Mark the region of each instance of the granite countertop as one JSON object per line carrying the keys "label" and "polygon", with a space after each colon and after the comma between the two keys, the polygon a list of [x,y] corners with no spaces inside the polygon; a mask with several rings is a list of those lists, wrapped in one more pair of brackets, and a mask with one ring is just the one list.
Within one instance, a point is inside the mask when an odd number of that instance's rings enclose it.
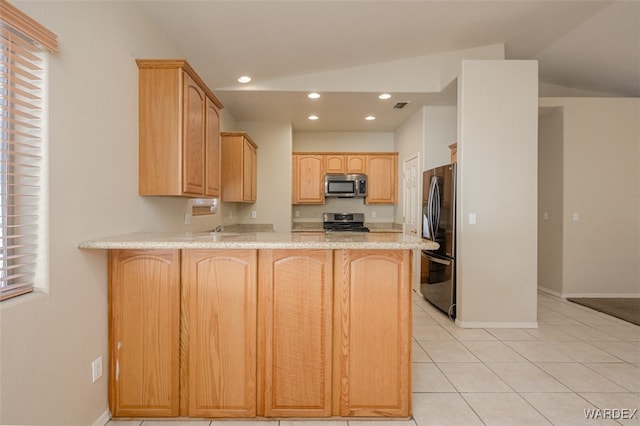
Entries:
{"label": "granite countertop", "polygon": [[392,232],[386,233],[368,233],[346,232],[341,233],[307,232],[241,232],[237,233],[227,232],[214,233],[210,232],[192,233],[133,233],[84,241],[78,244],[78,248],[85,249],[372,249],[395,250],[409,249],[432,250],[438,248],[438,244],[415,236]]}

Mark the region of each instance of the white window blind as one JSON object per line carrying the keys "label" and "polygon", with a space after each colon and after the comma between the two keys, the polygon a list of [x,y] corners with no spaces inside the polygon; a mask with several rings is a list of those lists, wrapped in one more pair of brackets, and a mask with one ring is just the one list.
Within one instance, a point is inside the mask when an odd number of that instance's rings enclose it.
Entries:
{"label": "white window blind", "polygon": [[47,51],[55,52],[57,47],[55,35],[11,5],[5,0],[0,0],[0,208],[0,300],[4,300],[33,290],[35,273],[39,250],[38,243],[40,230],[38,213],[42,197],[41,172],[43,164],[42,148],[44,140],[43,127],[46,110],[45,93],[44,89],[46,80],[45,57]]}

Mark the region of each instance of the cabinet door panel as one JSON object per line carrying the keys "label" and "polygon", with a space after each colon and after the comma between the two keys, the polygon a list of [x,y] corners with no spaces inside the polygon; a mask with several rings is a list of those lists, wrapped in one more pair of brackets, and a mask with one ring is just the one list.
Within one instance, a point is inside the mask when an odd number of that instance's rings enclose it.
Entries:
{"label": "cabinet door panel", "polygon": [[347,166],[346,171],[348,173],[362,173],[362,174],[366,173],[366,166],[365,155],[346,155]]}
{"label": "cabinet door panel", "polygon": [[330,250],[313,251],[301,250],[270,250],[260,252],[260,286],[261,314],[260,325],[262,329],[260,341],[263,362],[264,416],[309,417],[331,416],[332,360],[332,255]]}
{"label": "cabinet door panel", "polygon": [[294,172],[293,179],[293,204],[324,204],[324,155],[310,155],[302,154],[293,156],[293,168]]}
{"label": "cabinet door panel", "polygon": [[345,155],[331,154],[325,154],[325,169],[326,173],[345,173],[346,169],[345,159]]}
{"label": "cabinet door panel", "polygon": [[250,417],[256,415],[256,357],[257,255],[255,250],[185,250],[183,257],[184,296],[187,300],[185,317],[187,326],[183,331],[187,336],[188,366],[188,415],[196,417]]}
{"label": "cabinet door panel", "polygon": [[381,155],[366,155],[366,172],[368,176],[368,184],[366,202],[368,204],[397,204],[397,187],[398,183],[397,168],[397,155],[389,155],[383,154]]}
{"label": "cabinet door panel", "polygon": [[205,97],[204,93],[187,73],[183,73],[184,83],[184,109],[183,118],[184,122],[183,149],[183,192],[199,195],[204,194],[205,184],[205,102]]}
{"label": "cabinet door panel", "polygon": [[205,195],[215,197],[220,196],[220,154],[221,156],[219,123],[220,121],[219,112],[214,102],[207,98],[206,101],[206,131],[205,138],[207,146],[206,147],[206,191]]}
{"label": "cabinet door panel", "polygon": [[339,369],[335,381],[339,386],[334,397],[334,414],[345,416],[410,416],[411,380],[411,260],[410,251],[337,250],[335,255],[336,279],[335,319],[336,323],[335,362]]}
{"label": "cabinet door panel", "polygon": [[252,202],[256,201],[257,177],[257,151],[248,141],[244,141],[243,148],[243,178],[242,182],[243,188],[243,200],[246,201]]}
{"label": "cabinet door panel", "polygon": [[110,345],[112,353],[109,372],[110,406],[113,416],[177,416],[179,412],[179,343],[180,301],[179,250],[113,250],[109,252],[110,272]]}

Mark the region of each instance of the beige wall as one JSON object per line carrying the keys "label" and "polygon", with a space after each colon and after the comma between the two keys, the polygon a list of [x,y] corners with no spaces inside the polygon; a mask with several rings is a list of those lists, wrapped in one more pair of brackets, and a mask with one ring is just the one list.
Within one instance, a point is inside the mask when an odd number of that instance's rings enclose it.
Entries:
{"label": "beige wall", "polygon": [[542,108],[539,118],[538,173],[538,287],[558,296],[562,293],[563,249],[562,237],[563,233],[563,116],[561,108]]}
{"label": "beige wall", "polygon": [[423,163],[425,171],[449,163],[451,158],[451,153],[449,145],[457,142],[457,106],[428,106],[424,108],[425,132],[424,155]]}
{"label": "beige wall", "polygon": [[[563,147],[563,235],[562,248],[563,265],[561,294],[566,297],[577,296],[638,296],[640,292],[640,180],[640,98],[540,98],[540,105],[546,107],[561,107],[563,117],[562,133]],[[579,220],[573,221],[573,213],[579,214]]]}
{"label": "beige wall", "polygon": [[[456,322],[464,327],[537,327],[537,218],[537,144],[538,88],[537,63],[533,61],[477,61],[462,61],[458,90],[458,161],[458,268],[458,316]],[[472,225],[467,221],[470,213],[476,213],[477,224]]]}
{"label": "beige wall", "polygon": [[[404,162],[418,154],[422,163],[424,141],[425,137],[425,125],[424,108],[422,108],[394,131],[394,142],[395,150],[399,153],[398,160],[398,206],[396,209],[394,222],[399,224],[403,223],[405,215],[404,210],[405,206],[404,181],[403,183],[404,169]],[[421,187],[419,187],[417,192],[421,195]],[[421,207],[418,199],[417,208]],[[422,217],[420,213],[417,213],[418,217]],[[421,224],[420,219],[417,223]]]}
{"label": "beige wall", "polygon": [[[290,123],[264,122],[237,122],[238,130],[246,131],[258,146],[257,156],[258,160],[257,175],[257,201],[252,204],[238,204],[237,209],[239,223],[248,224],[273,224],[275,232],[290,232],[291,224],[291,166],[292,128]],[[252,219],[251,212],[256,211],[256,218]]]}
{"label": "beige wall", "polygon": [[[49,214],[50,262],[48,290],[4,302],[0,306],[0,424],[90,425],[107,413],[107,280],[106,251],[82,251],[76,248],[78,242],[90,238],[143,230],[178,230],[208,227],[210,219],[194,219],[190,228],[183,225],[188,202],[184,199],[157,197],[143,198],[137,195],[137,148],[138,132],[137,69],[134,58],[182,57],[180,53],[154,24],[138,12],[131,2],[46,2],[12,1],[16,5],[59,35],[59,53],[51,57],[50,92],[50,195]],[[105,375],[95,383],[91,384],[91,361],[102,355]]]}

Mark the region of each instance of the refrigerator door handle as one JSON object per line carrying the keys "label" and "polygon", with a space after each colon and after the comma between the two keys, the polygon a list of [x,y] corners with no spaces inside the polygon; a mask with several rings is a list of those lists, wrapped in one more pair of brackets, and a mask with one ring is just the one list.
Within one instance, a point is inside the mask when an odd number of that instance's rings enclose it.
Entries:
{"label": "refrigerator door handle", "polygon": [[428,219],[430,238],[434,240],[436,239],[436,233],[437,229],[434,222],[438,219],[435,217],[436,213],[437,193],[436,189],[437,183],[437,177],[433,176],[432,175],[430,183],[429,200],[428,209],[429,215]]}
{"label": "refrigerator door handle", "polygon": [[448,266],[451,265],[451,261],[444,259],[434,257],[427,254],[422,254],[426,257],[431,261],[437,263]]}

